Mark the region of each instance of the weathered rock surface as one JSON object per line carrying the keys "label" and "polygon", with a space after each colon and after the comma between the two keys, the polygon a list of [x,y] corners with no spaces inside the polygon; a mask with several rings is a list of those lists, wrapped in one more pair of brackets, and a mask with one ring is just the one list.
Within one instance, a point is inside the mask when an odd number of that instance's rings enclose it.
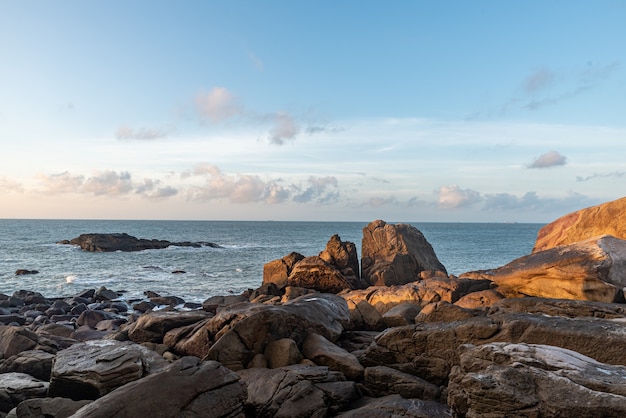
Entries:
{"label": "weathered rock surface", "polygon": [[141,316],[128,327],[128,338],[137,343],[148,342],[161,343],[166,333],[173,329],[182,327],[199,322],[212,316],[212,314],[202,311],[190,311],[186,312],[170,311],[154,311]]}
{"label": "weathered rock surface", "polygon": [[37,334],[23,327],[7,326],[0,325],[0,358],[8,358],[17,354],[23,351],[32,350],[40,350],[52,353],[57,352],[57,345],[52,341],[44,338],[40,338]]}
{"label": "weathered rock surface", "polygon": [[383,315],[397,305],[408,303],[414,304],[422,308],[430,303],[441,301],[453,303],[462,297],[473,292],[484,290],[490,287],[491,281],[486,279],[482,280],[447,278],[435,278],[427,280],[418,281],[396,286],[373,286],[363,290],[356,290],[339,293],[346,301],[352,301],[357,305],[362,299],[367,301]]}
{"label": "weathered rock surface", "polygon": [[142,239],[131,236],[126,233],[90,233],[81,235],[68,241],[64,241],[58,242],[64,244],[70,244],[79,246],[82,250],[91,252],[138,251],[149,249],[162,249],[171,246],[202,247],[205,246],[220,248],[220,246],[216,244],[208,242],[171,242],[166,240],[148,239]]}
{"label": "weathered rock surface", "polygon": [[361,268],[362,279],[365,283],[376,286],[384,286],[404,284],[418,280],[421,272],[440,272],[442,276],[447,276],[446,269],[439,261],[432,247],[419,230],[408,224],[389,225],[380,219],[367,225],[363,230]]}
{"label": "weathered rock surface", "polygon": [[7,418],[66,418],[71,416],[82,407],[92,402],[88,400],[76,401],[66,398],[60,398],[38,398],[28,399],[22,402],[12,411],[14,415],[8,413]]}
{"label": "weathered rock surface", "polygon": [[514,313],[520,313],[539,314],[553,316],[560,316],[572,318],[584,317],[609,319],[622,318],[626,318],[626,304],[605,303],[590,301],[559,299],[528,297],[522,298],[512,298],[502,299],[493,304],[489,311],[490,314]]}
{"label": "weathered rock surface", "polygon": [[246,304],[239,304],[224,308],[213,318],[207,322],[205,327],[197,332],[209,332],[214,342],[207,354],[207,358],[219,361],[225,366],[235,370],[243,369],[255,355],[263,353],[268,342],[284,338],[290,338],[300,345],[309,333],[317,333],[334,342],[339,338],[349,320],[349,314],[346,302],[341,297],[330,294],[316,294],[299,297],[282,305]]}
{"label": "weathered rock surface", "polygon": [[440,400],[441,391],[439,387],[420,378],[385,366],[367,367],[364,372],[365,380],[365,384],[368,390],[377,396],[384,396],[397,394],[407,399]]}
{"label": "weathered rock surface", "polygon": [[352,289],[359,289],[367,286],[367,284],[361,281],[360,272],[360,267],[355,244],[351,242],[345,242],[340,239],[339,235],[333,235],[328,241],[324,250],[318,255],[322,260],[338,269]]}
{"label": "weathered rock surface", "polygon": [[358,381],[363,379],[364,368],[359,362],[357,358],[352,354],[332,343],[322,336],[312,333],[307,336],[302,344],[302,352],[306,358],[310,359],[318,365],[327,366],[332,370],[343,373],[348,379]]}
{"label": "weathered rock surface", "polygon": [[305,258],[302,254],[293,252],[280,259],[274,260],[269,262],[264,265],[263,274],[263,285],[272,283],[277,285],[279,288],[283,288],[288,285],[287,280],[295,264]]}
{"label": "weathered rock surface", "polygon": [[351,405],[351,410],[336,415],[342,418],[386,418],[390,417],[425,418],[448,418],[452,417],[452,413],[448,407],[437,402],[418,399],[406,399],[397,394],[376,398],[365,398],[356,402]]}
{"label": "weathered rock surface", "polygon": [[546,345],[492,343],[479,346],[463,346],[460,362],[451,373],[448,397],[448,402],[458,416],[475,417],[526,416],[557,417],[565,416],[578,417],[626,417],[626,367],[607,365],[573,351]]}
{"label": "weathered rock surface", "polygon": [[292,269],[286,282],[287,286],[301,287],[315,290],[327,293],[338,293],[346,289],[353,289],[355,284],[348,281],[338,269],[318,256],[306,257],[295,264]]}
{"label": "weathered rock surface", "polygon": [[542,251],[557,246],[570,244],[603,235],[611,235],[621,239],[626,239],[626,197],[620,199],[567,214],[542,228],[539,232],[532,252]]}
{"label": "weathered rock surface", "polygon": [[0,373],[17,372],[27,374],[41,380],[49,381],[51,372],[52,364],[55,355],[41,350],[27,350],[19,353],[4,360],[0,361]]}
{"label": "weathered rock surface", "polygon": [[49,392],[50,396],[71,398],[75,400],[88,399],[96,399],[127,383],[141,378],[164,369],[169,363],[155,352],[130,341],[97,340],[76,344],[57,353],[52,369]]}
{"label": "weathered rock surface", "polygon": [[22,373],[11,372],[0,374],[0,412],[8,412],[15,407],[21,402],[27,399],[34,398],[40,398],[45,397],[48,390],[49,383],[35,378],[29,375]]}
{"label": "weathered rock surface", "polygon": [[247,388],[246,408],[248,416],[271,417],[322,417],[335,415],[339,411],[343,409],[351,402],[359,398],[360,394],[355,383],[350,381],[345,381],[341,373],[329,371],[328,367],[318,366],[295,365],[276,369],[266,369],[256,368],[238,371]]}
{"label": "weathered rock surface", "polygon": [[72,417],[77,418],[107,418],[112,417],[125,418],[148,417],[204,417],[211,418],[244,417],[243,404],[247,394],[245,388],[236,374],[213,361],[203,362],[194,357],[184,357],[160,372],[127,384],[77,411]]}
{"label": "weathered rock surface", "polygon": [[267,362],[267,367],[272,368],[277,368],[291,365],[299,363],[303,357],[296,342],[289,338],[284,338],[270,342],[265,348],[264,355]]}
{"label": "weathered rock surface", "polygon": [[383,365],[421,377],[437,385],[445,384],[452,367],[459,363],[458,347],[463,344],[483,344],[491,342],[546,344],[573,350],[604,363],[620,365],[626,364],[626,358],[623,354],[623,348],[626,343],[624,324],[616,321],[592,318],[578,318],[554,317],[521,313],[505,313],[485,317],[481,316],[455,322],[437,323],[418,323],[414,325],[388,329],[377,336],[374,343],[367,348],[361,363],[367,367]]}
{"label": "weathered rock surface", "polygon": [[625,299],[622,288],[626,287],[626,241],[607,235],[534,253],[517,259],[502,267],[494,269],[464,273],[459,277],[468,278],[489,279],[498,285],[498,291],[507,297],[530,296],[565,299],[588,300],[606,302],[621,302]]}

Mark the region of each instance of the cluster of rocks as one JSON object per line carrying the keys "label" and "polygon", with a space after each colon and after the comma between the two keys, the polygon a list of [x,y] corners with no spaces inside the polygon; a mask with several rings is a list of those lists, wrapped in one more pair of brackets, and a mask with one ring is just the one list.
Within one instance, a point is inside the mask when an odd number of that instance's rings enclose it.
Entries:
{"label": "cluster of rocks", "polygon": [[[145,301],[124,302],[118,293],[103,288],[66,298],[48,299],[35,292],[17,292],[11,296],[0,296],[0,345],[0,415],[15,417],[96,417],[177,416],[220,417],[248,416],[307,417],[339,416],[344,417],[484,417],[535,416],[626,417],[626,306],[623,301],[625,255],[622,235],[577,235],[580,239],[566,245],[537,244],[535,252],[498,269],[449,276],[420,232],[408,225],[391,225],[377,220],[364,228],[360,270],[354,246],[333,235],[319,256],[307,257],[294,253],[266,264],[262,286],[239,295],[215,296],[197,305],[147,292]],[[583,224],[578,213],[545,227],[550,231],[559,230],[559,222]],[[562,232],[539,235],[564,237],[567,227]],[[603,214],[603,206],[590,212]],[[609,203],[613,214],[617,202]],[[620,212],[622,226],[626,211]]]}

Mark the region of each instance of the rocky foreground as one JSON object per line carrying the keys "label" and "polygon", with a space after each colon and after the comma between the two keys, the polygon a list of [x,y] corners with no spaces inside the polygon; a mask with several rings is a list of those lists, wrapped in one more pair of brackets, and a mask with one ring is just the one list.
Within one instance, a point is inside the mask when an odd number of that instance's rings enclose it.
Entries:
{"label": "rocky foreground", "polygon": [[[140,416],[233,417],[393,417],[626,417],[626,308],[623,290],[626,285],[626,236],[608,235],[588,218],[590,237],[576,229],[576,241],[563,245],[541,244],[541,249],[497,269],[465,273],[459,277],[449,276],[423,235],[411,226],[374,221],[364,229],[360,267],[354,245],[333,236],[319,256],[308,257],[295,253],[265,264],[262,287],[236,295],[211,297],[202,304],[187,304],[181,298],[146,292],[145,300],[125,301],[117,292],[100,287],[66,298],[51,299],[31,290],[0,296],[0,342],[0,417],[136,417]],[[588,216],[576,213],[545,227],[563,239],[567,230],[557,224]],[[615,206],[626,204],[625,198],[605,205],[615,214]],[[603,204],[588,212],[603,219]],[[626,211],[620,210],[621,224],[626,220]]]}

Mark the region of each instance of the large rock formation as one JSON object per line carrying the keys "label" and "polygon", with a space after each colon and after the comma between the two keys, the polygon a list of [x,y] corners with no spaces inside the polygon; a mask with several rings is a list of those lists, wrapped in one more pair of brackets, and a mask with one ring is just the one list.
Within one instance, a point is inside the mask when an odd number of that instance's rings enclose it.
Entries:
{"label": "large rock formation", "polygon": [[126,252],[150,249],[162,249],[170,246],[201,247],[206,246],[220,248],[220,246],[216,244],[208,242],[172,242],[164,240],[150,239],[141,239],[131,236],[126,233],[91,233],[87,234],[82,234],[78,237],[72,239],[58,242],[62,244],[70,244],[79,246],[83,250],[91,252],[105,252],[122,251]]}
{"label": "large rock formation", "polygon": [[532,296],[554,298],[588,300],[606,302],[619,302],[624,300],[623,289],[626,285],[626,241],[610,236],[602,236],[568,245],[556,247],[519,258],[504,266],[495,269],[465,273],[459,277],[469,278],[489,279],[498,285],[498,291],[507,297]]}
{"label": "large rock formation", "polygon": [[447,276],[446,269],[439,261],[432,247],[419,230],[409,224],[388,224],[381,220],[376,220],[367,225],[363,230],[361,269],[362,280],[369,284],[377,286],[384,286],[404,284],[418,280],[421,272],[434,272]]}
{"label": "large rock formation", "polygon": [[556,246],[569,244],[602,235],[611,235],[621,239],[626,239],[626,197],[570,213],[545,226],[539,231],[533,252],[545,250]]}
{"label": "large rock formation", "polygon": [[340,271],[344,278],[350,285],[352,289],[364,288],[367,284],[361,282],[360,273],[360,267],[355,244],[351,242],[345,242],[340,239],[339,235],[333,235],[328,241],[324,250],[319,255],[320,258]]}
{"label": "large rock formation", "polygon": [[451,372],[448,396],[448,402],[458,416],[476,417],[481,416],[494,416],[589,417],[626,417],[626,367],[607,365],[573,351],[546,345],[493,343],[479,346],[468,345],[462,348],[459,365]]}
{"label": "large rock formation", "polygon": [[113,417],[124,418],[147,417],[209,417],[214,418],[243,417],[243,403],[246,397],[246,391],[238,376],[218,363],[210,361],[203,362],[194,357],[184,357],[159,373],[153,374],[143,379],[129,383],[122,388],[114,391],[77,411],[72,417],[77,418],[106,418]]}

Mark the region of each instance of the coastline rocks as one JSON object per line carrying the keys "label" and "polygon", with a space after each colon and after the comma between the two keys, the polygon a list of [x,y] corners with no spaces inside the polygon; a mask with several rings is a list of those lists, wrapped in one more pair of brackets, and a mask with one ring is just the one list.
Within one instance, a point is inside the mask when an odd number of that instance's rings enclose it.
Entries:
{"label": "coastline rocks", "polygon": [[40,272],[36,270],[21,269],[17,269],[19,270],[16,270],[15,275],[32,275],[37,274]]}
{"label": "coastline rocks", "polygon": [[592,417],[626,417],[626,367],[606,365],[573,351],[547,345],[492,343],[479,346],[462,346],[459,365],[451,372],[448,396],[448,402],[458,416],[531,416],[554,417],[563,416]]}
{"label": "coastline rocks", "polygon": [[404,284],[418,280],[422,271],[447,277],[446,269],[439,261],[432,247],[419,230],[409,224],[388,224],[381,220],[376,220],[367,225],[363,230],[361,268],[362,279],[365,283],[376,286],[384,286]]}
{"label": "coastline rocks", "polygon": [[422,418],[449,418],[453,416],[449,408],[441,403],[433,401],[426,401],[419,399],[406,399],[397,394],[376,398],[364,398],[350,405],[355,408],[337,415],[339,418],[380,418],[393,417]]}
{"label": "coastline rocks", "polygon": [[464,273],[460,278],[487,279],[498,285],[497,291],[508,297],[531,296],[566,299],[573,299],[606,302],[624,302],[624,296],[622,288],[626,287],[626,241],[607,235],[571,244],[552,248],[519,258],[502,267],[494,269]]}
{"label": "coastline rocks", "polygon": [[208,318],[213,315],[204,311],[190,311],[186,312],[170,311],[153,311],[140,316],[137,320],[128,326],[127,330],[129,339],[137,343],[151,342],[156,343],[162,343],[165,335],[171,330],[193,324]]}
{"label": "coastline rocks", "polygon": [[130,383],[106,395],[78,410],[72,417],[77,418],[106,418],[113,417],[124,418],[147,417],[175,417],[208,417],[213,418],[244,417],[243,404],[246,398],[246,390],[238,375],[213,361],[203,361],[194,357],[183,357],[160,372]]}
{"label": "coastline rocks", "polygon": [[9,412],[21,402],[27,399],[34,398],[42,398],[46,396],[48,389],[49,383],[35,378],[27,374],[12,372],[0,374],[0,412]]}
{"label": "coastline rocks", "polygon": [[333,235],[329,240],[324,250],[317,256],[305,257],[299,253],[293,252],[282,258],[268,262],[264,265],[263,276],[263,286],[273,284],[282,290],[287,287],[301,287],[327,293],[337,293],[345,289],[359,289],[366,286],[360,279],[358,258],[355,244],[351,242],[343,242],[338,235]]}
{"label": "coastline rocks", "polygon": [[319,366],[295,365],[276,369],[252,368],[238,372],[247,388],[246,410],[248,416],[271,417],[319,417],[332,416],[352,402],[361,396],[355,382],[346,381],[341,373],[330,371],[327,367]]}
{"label": "coastline rocks", "polygon": [[59,241],[58,244],[69,244],[79,246],[82,250],[92,252],[106,252],[121,251],[125,252],[146,250],[147,249],[163,249],[172,246],[176,246],[193,247],[197,248],[206,246],[216,248],[221,248],[219,245],[208,242],[172,242],[164,240],[137,238],[126,233],[90,233],[88,234],[82,234],[78,237],[69,240]]}
{"label": "coastline rocks", "polygon": [[556,220],[540,229],[533,249],[533,253],[557,246],[570,244],[603,235],[611,235],[621,239],[626,239],[626,197],[570,213]]}
{"label": "coastline rocks", "polygon": [[302,344],[302,351],[304,356],[318,365],[327,366],[332,370],[343,373],[348,379],[357,381],[363,379],[364,369],[356,357],[352,354],[332,343],[325,338],[315,333],[311,333],[305,339]]}
{"label": "coastline rocks", "polygon": [[76,401],[66,398],[32,398],[22,402],[12,411],[7,416],[7,418],[22,418],[27,417],[32,418],[38,417],[49,418],[65,418],[71,416],[82,407],[92,402],[89,400]]}
{"label": "coastline rocks", "polygon": [[49,392],[50,397],[67,397],[74,400],[91,399],[96,399],[127,383],[164,369],[169,363],[154,351],[129,341],[99,340],[76,344],[66,349],[58,352],[52,367]]}

